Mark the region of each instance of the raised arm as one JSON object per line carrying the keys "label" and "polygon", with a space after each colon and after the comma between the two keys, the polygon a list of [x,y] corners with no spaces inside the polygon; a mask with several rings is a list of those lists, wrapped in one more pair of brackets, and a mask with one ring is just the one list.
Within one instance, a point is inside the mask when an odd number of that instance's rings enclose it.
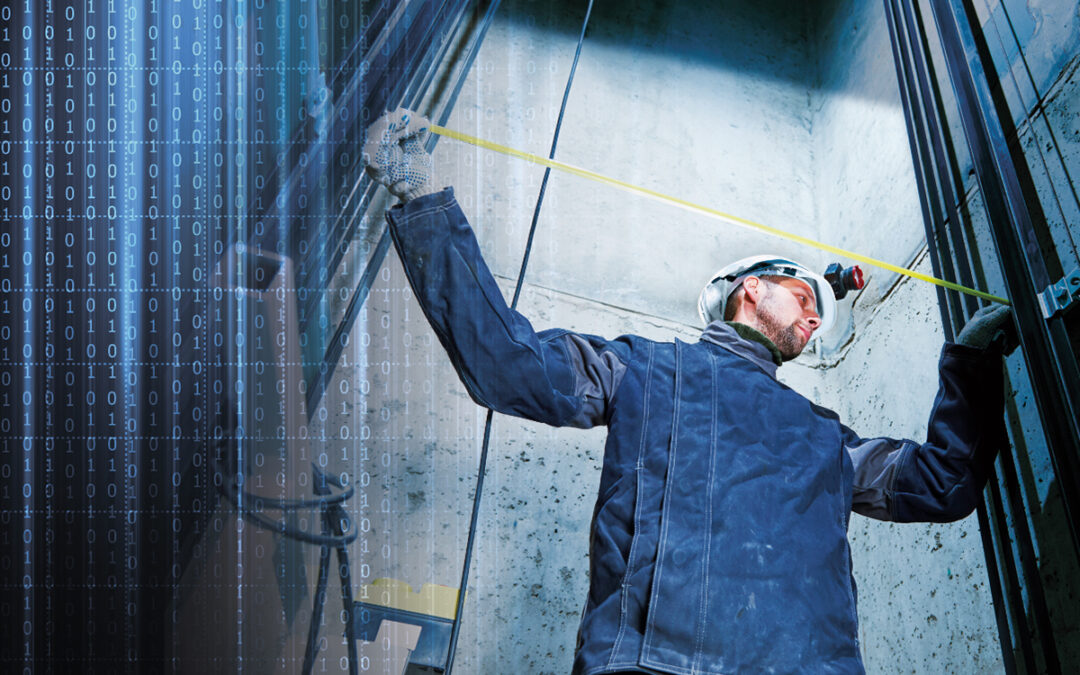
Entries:
{"label": "raised arm", "polygon": [[864,439],[845,427],[845,445],[854,465],[853,511],[876,519],[903,522],[947,522],[966,517],[975,509],[1000,447],[1005,441],[1003,406],[1003,383],[1000,348],[981,349],[958,344],[945,344],[939,364],[939,388],[929,422],[926,443],[886,438]]}
{"label": "raised arm", "polygon": [[[629,343],[559,330],[536,332],[526,318],[509,308],[483,259],[474,235],[450,188],[435,193],[428,188],[430,163],[408,157],[421,150],[426,121],[405,111],[395,111],[372,126],[365,151],[370,173],[404,201],[387,212],[391,235],[410,283],[431,326],[447,352],[471,397],[478,403],[494,410],[558,426],[588,427],[607,422],[607,406],[620,382],[630,357]],[[395,165],[397,156],[408,165],[403,168]]]}

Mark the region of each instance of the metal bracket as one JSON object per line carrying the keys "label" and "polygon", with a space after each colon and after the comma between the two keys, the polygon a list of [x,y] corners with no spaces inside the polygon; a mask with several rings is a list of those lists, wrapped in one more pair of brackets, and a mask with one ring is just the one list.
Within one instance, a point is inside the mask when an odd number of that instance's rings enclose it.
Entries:
{"label": "metal bracket", "polygon": [[1051,285],[1038,294],[1038,299],[1044,318],[1049,319],[1059,311],[1064,309],[1076,302],[1080,301],[1080,268],[1069,273],[1061,280]]}

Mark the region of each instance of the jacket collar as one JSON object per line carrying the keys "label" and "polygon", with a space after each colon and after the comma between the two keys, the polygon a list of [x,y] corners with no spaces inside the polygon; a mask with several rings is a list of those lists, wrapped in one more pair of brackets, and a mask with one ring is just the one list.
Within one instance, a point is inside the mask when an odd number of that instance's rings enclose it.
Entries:
{"label": "jacket collar", "polygon": [[772,377],[776,378],[776,371],[782,360],[779,350],[767,337],[751,327],[741,323],[714,321],[707,326],[700,339],[720,346],[750,361],[761,368]]}

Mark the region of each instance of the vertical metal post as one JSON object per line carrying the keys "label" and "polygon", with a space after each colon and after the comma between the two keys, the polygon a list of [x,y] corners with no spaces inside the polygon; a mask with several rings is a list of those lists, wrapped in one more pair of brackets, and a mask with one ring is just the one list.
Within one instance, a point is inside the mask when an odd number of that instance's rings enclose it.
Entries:
{"label": "vertical metal post", "polygon": [[[933,175],[927,166],[924,132],[921,122],[911,66],[908,61],[903,39],[904,27],[900,21],[896,0],[884,0],[887,26],[890,34],[891,44],[904,111],[910,149],[914,166],[930,259],[935,276],[951,281],[956,280],[946,276],[936,242],[935,226],[937,198],[935,193],[930,192],[933,185]],[[954,336],[952,314],[949,310],[949,299],[945,289],[936,285],[939,308],[946,336]]]}

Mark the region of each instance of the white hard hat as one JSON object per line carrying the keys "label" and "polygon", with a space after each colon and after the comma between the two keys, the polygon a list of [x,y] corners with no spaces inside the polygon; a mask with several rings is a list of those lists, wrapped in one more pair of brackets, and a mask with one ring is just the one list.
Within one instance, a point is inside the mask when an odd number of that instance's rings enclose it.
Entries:
{"label": "white hard hat", "polygon": [[799,263],[784,257],[772,255],[757,255],[741,259],[723,268],[714,274],[700,293],[698,305],[699,315],[705,325],[723,318],[726,304],[731,295],[740,287],[744,279],[749,276],[783,276],[797,279],[809,285],[814,294],[817,312],[822,322],[816,333],[824,334],[833,326],[836,314],[836,299],[831,286],[824,278]]}

